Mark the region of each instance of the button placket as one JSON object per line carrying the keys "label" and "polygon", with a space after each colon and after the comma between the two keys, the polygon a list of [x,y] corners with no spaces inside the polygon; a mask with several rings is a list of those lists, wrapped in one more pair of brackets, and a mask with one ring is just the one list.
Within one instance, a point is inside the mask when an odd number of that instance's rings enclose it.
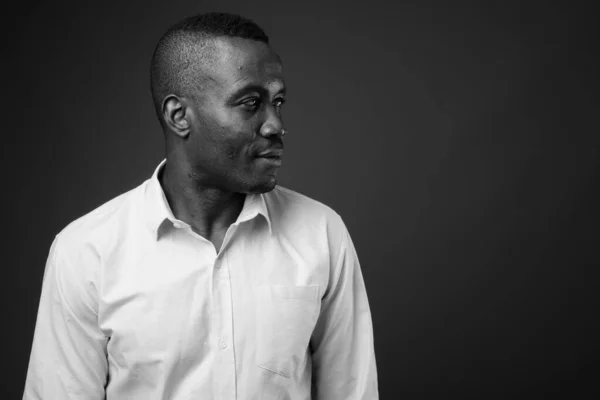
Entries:
{"label": "button placket", "polygon": [[217,398],[222,399],[231,399],[236,398],[236,374],[235,359],[233,345],[233,328],[232,317],[233,309],[228,267],[226,259],[220,254],[214,261],[213,279],[214,297],[217,306],[218,312],[216,316],[218,322],[216,326],[217,331],[216,344],[218,351],[215,362],[215,369],[219,372],[215,377],[219,395]]}
{"label": "button placket", "polygon": [[220,346],[222,349],[226,349],[228,346],[227,340],[227,336],[225,335],[223,335],[220,340]]}

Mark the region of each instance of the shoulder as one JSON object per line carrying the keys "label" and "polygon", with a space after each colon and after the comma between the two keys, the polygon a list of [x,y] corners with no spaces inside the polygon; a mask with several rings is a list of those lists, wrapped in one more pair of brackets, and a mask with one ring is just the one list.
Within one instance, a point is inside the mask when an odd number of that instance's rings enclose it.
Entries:
{"label": "shoulder", "polygon": [[333,223],[341,221],[340,215],[331,207],[321,202],[306,195],[285,187],[277,185],[275,189],[268,193],[266,199],[270,210],[272,209],[277,217],[296,218],[310,222]]}
{"label": "shoulder", "polygon": [[83,251],[98,253],[105,247],[118,240],[124,230],[131,223],[133,219],[138,217],[139,207],[142,203],[144,188],[147,182],[115,197],[69,223],[56,236],[54,245],[59,254],[75,253]]}
{"label": "shoulder", "polygon": [[304,238],[311,237],[318,241],[326,240],[330,247],[339,244],[341,238],[346,235],[347,229],[341,216],[332,207],[321,202],[306,195],[285,187],[277,185],[271,192],[267,193],[266,199],[272,221],[284,234],[287,233],[291,235],[302,235]]}

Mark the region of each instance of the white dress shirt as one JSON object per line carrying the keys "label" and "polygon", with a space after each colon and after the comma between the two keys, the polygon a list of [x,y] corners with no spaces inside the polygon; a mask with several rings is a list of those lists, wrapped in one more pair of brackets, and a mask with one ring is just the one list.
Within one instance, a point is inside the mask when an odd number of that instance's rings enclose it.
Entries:
{"label": "white dress shirt", "polygon": [[211,242],[192,231],[189,225],[174,217],[158,179],[166,160],[162,161],[151,178],[136,188],[117,197],[68,225],[53,240],[45,270],[23,399],[63,400],[74,399],[142,400],[183,399],[216,400],[318,400],[379,399],[371,313],[356,251],[341,217],[328,206],[279,185],[269,193],[247,196],[238,220],[228,228],[219,253]]}

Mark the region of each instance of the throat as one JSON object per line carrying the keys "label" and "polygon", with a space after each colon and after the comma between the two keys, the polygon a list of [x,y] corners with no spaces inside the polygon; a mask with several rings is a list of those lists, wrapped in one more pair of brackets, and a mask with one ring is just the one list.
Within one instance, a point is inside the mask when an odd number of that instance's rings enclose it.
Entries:
{"label": "throat", "polygon": [[213,243],[218,250],[221,246],[228,228],[236,221],[243,208],[246,197],[246,193],[231,192],[225,191],[219,188],[207,186],[191,178],[185,168],[172,165],[167,161],[163,174],[158,175],[167,201],[175,218],[189,224],[195,232]]}

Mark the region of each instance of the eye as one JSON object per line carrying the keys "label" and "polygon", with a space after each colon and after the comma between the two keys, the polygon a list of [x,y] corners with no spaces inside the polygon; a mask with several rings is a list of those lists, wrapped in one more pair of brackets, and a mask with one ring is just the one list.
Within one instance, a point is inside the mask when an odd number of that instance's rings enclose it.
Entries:
{"label": "eye", "polygon": [[279,98],[273,101],[275,102],[273,103],[276,108],[279,108],[287,101],[283,98]]}
{"label": "eye", "polygon": [[255,109],[259,108],[261,102],[259,98],[250,98],[242,102],[242,104],[247,110],[252,111],[257,110]]}

